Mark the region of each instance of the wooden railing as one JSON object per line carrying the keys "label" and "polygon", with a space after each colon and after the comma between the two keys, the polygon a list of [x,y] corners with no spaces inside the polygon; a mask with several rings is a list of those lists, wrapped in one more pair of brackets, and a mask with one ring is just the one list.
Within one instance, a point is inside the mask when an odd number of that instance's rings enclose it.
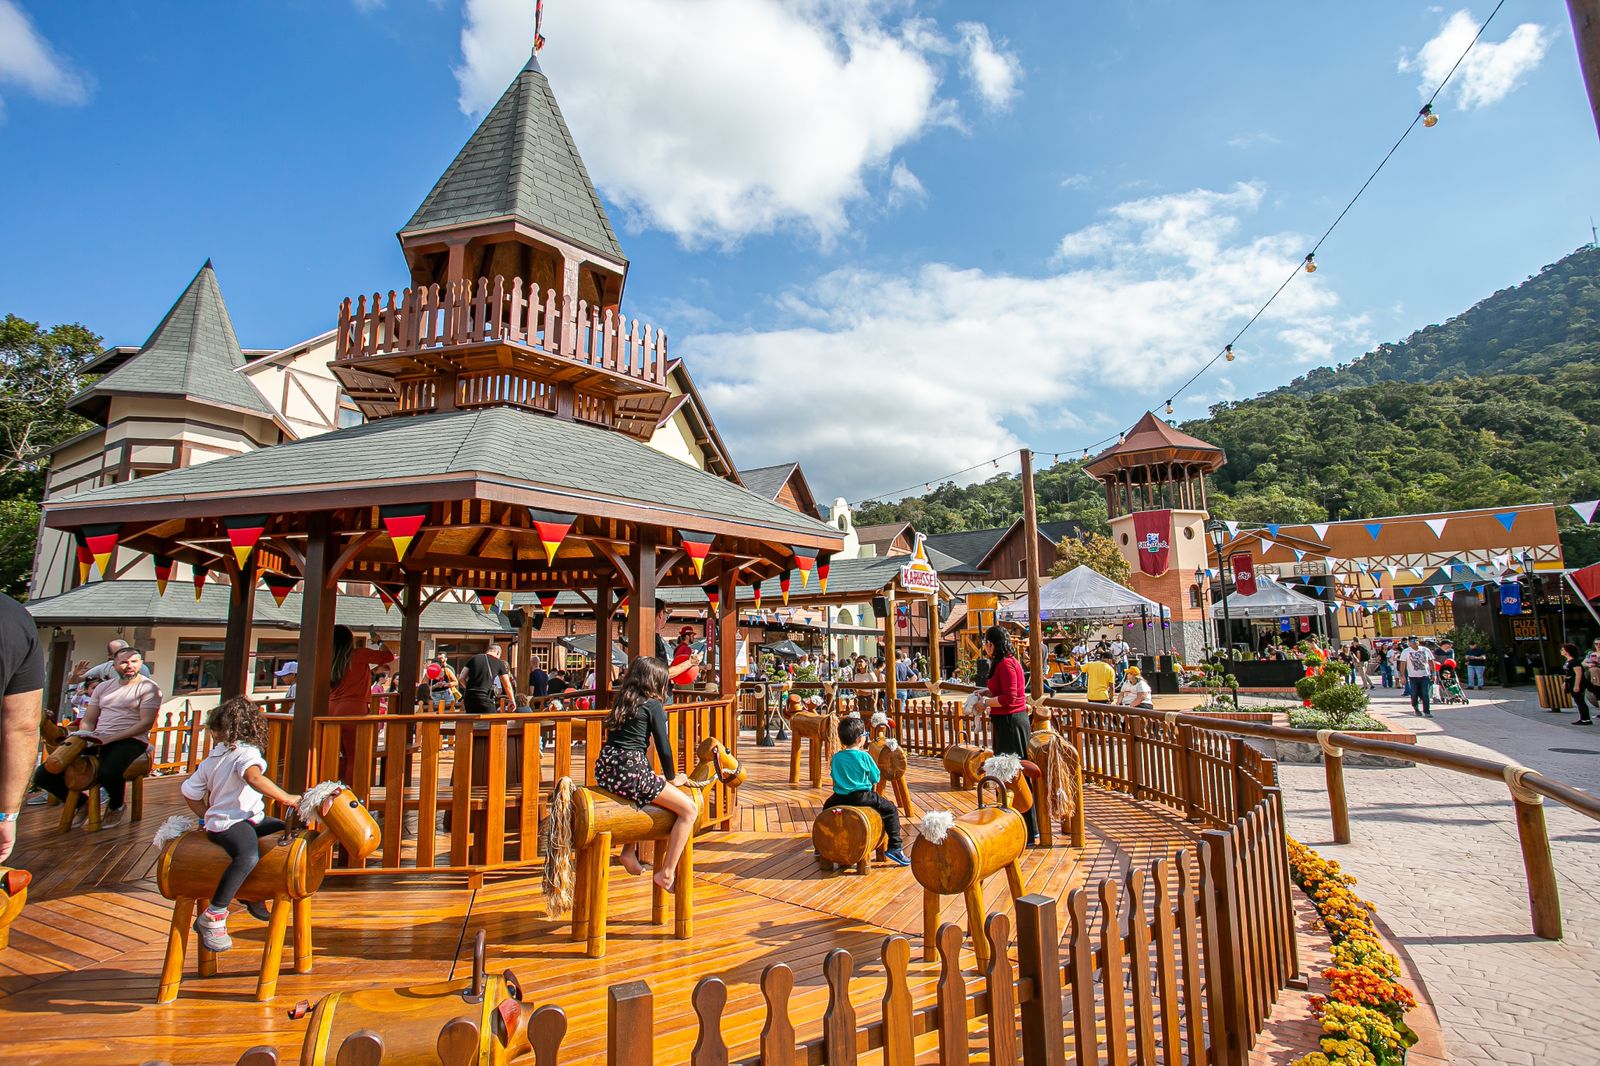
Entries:
{"label": "wooden railing", "polygon": [[181,708],[159,712],[149,735],[153,774],[191,773],[209,752],[212,744],[210,733],[205,727],[205,710],[195,708],[187,699]]}
{"label": "wooden railing", "polygon": [[[574,303],[571,293],[559,300],[555,290],[498,275],[493,278],[408,288],[396,293],[364,295],[341,302],[336,342],[336,359],[349,360],[495,342],[512,343],[658,386],[665,385],[668,358],[666,332],[609,310],[591,309],[585,300]],[[402,391],[401,402],[432,406],[432,397]]]}
{"label": "wooden railing", "polygon": [[[593,767],[603,740],[604,710],[546,710],[512,714],[423,713],[316,717],[310,780],[343,780],[382,823],[381,847],[365,865],[341,873],[451,872],[473,874],[542,862],[541,828],[555,781],[568,775],[582,785],[593,785]],[[738,749],[734,700],[714,699],[668,706],[668,720],[677,772],[689,772],[701,741],[712,736],[732,750]],[[290,714],[269,713],[268,774],[280,780],[287,776]],[[719,783],[705,791],[710,827],[727,827],[734,817],[737,795]]]}

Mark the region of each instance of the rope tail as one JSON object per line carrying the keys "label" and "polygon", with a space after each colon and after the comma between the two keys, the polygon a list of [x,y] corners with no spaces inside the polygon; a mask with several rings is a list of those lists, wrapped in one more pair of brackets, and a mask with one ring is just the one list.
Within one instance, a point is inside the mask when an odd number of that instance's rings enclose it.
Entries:
{"label": "rope tail", "polygon": [[575,861],[573,842],[573,816],[575,785],[571,777],[561,777],[553,791],[548,819],[542,887],[548,914],[553,918],[561,918],[570,913],[574,901]]}

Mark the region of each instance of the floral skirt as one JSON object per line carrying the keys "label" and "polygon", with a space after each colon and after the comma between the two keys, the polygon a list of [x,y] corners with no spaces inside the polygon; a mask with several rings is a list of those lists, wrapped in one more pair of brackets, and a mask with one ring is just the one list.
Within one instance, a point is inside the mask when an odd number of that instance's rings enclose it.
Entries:
{"label": "floral skirt", "polygon": [[655,800],[666,786],[666,779],[652,771],[644,753],[626,750],[606,743],[602,746],[595,764],[595,781],[599,787],[630,800],[642,808]]}

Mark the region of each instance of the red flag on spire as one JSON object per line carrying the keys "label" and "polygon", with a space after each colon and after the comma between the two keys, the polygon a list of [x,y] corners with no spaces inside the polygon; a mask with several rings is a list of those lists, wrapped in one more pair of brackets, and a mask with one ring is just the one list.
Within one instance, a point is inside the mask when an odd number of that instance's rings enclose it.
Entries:
{"label": "red flag on spire", "polygon": [[536,0],[534,40],[534,50],[536,54],[539,51],[544,47],[545,41],[542,30],[543,0]]}

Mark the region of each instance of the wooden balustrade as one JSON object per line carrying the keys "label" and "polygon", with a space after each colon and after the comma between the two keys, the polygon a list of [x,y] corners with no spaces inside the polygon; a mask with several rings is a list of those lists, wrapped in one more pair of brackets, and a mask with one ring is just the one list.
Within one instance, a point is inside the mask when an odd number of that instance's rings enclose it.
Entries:
{"label": "wooden balustrade", "polygon": [[159,712],[149,735],[152,773],[157,775],[192,772],[199,763],[209,752],[212,745],[211,736],[205,726],[205,710],[196,708],[186,700],[184,706],[173,710]]}
{"label": "wooden balustrade", "polygon": [[[489,343],[512,343],[649,384],[664,386],[668,361],[666,332],[610,309],[591,308],[586,301],[558,298],[556,290],[498,276],[394,291],[342,301],[336,336],[336,359],[351,360]],[[402,395],[401,410],[425,410],[422,394]]]}

